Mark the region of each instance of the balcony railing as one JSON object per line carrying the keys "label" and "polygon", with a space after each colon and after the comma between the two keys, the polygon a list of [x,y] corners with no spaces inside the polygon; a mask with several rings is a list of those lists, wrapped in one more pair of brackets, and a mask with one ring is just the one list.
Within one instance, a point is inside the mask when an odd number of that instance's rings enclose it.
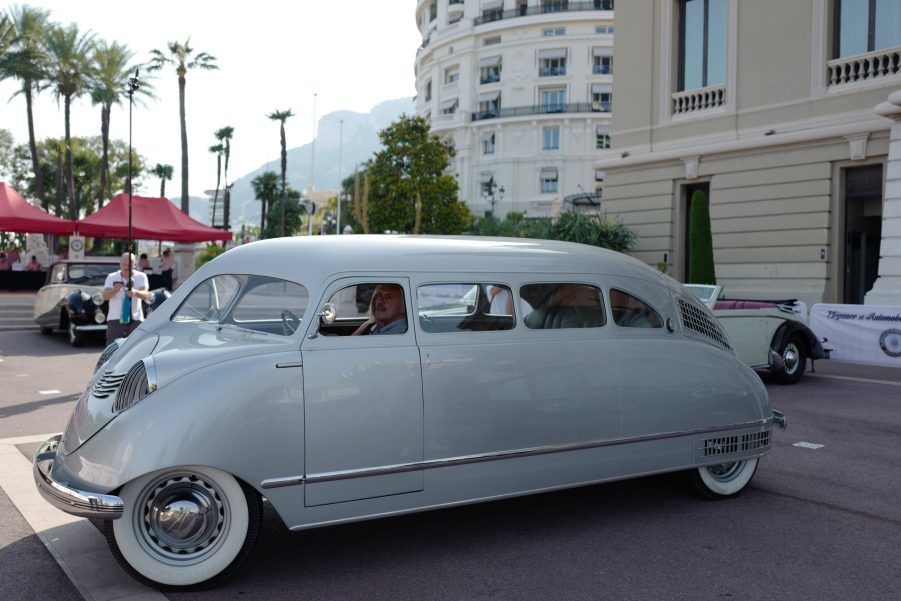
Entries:
{"label": "balcony railing", "polygon": [[901,47],[892,48],[849,57],[832,60],[827,63],[828,77],[828,86],[834,86],[874,80],[898,74],[901,70]]}
{"label": "balcony railing", "polygon": [[718,85],[684,91],[677,92],[672,95],[672,115],[678,115],[691,114],[719,107],[724,105],[726,101],[726,85]]}
{"label": "balcony railing", "polygon": [[593,66],[593,74],[613,74],[613,69],[612,65],[607,65],[599,64]]}
{"label": "balcony railing", "polygon": [[484,75],[480,78],[480,84],[486,84],[495,83],[501,81],[501,74],[497,72],[492,72]]}
{"label": "balcony railing", "polygon": [[561,76],[566,75],[566,66],[560,66],[558,67],[541,67],[539,70],[539,76],[543,77],[552,76]]}
{"label": "balcony railing", "polygon": [[501,118],[547,114],[574,113],[609,112],[609,103],[563,103],[559,104],[534,105],[486,110],[472,113],[472,121]]}
{"label": "balcony railing", "polygon": [[543,6],[523,6],[515,9],[504,11],[493,11],[474,19],[474,25],[478,26],[482,24],[500,20],[535,15],[560,12],[601,10],[613,10],[614,0],[594,0],[590,1],[569,2],[564,4],[560,4]]}

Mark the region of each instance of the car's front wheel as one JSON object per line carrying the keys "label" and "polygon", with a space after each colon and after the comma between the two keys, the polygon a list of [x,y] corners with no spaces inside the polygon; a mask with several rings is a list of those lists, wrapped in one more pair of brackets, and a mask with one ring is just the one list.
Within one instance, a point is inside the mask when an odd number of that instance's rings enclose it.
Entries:
{"label": "car's front wheel", "polygon": [[227,473],[208,467],[190,466],[149,474],[131,481],[122,488],[120,495],[124,502],[124,512],[120,519],[106,522],[106,537],[114,556],[131,575],[151,586],[174,589],[188,587],[197,588],[211,585],[225,578],[238,567],[249,554],[258,537],[262,519],[262,501],[256,492]]}
{"label": "car's front wheel", "polygon": [[793,384],[798,382],[804,374],[807,360],[807,354],[806,347],[800,336],[796,334],[791,336],[781,344],[777,351],[782,358],[782,368],[774,372],[776,380],[780,383],[785,384]]}
{"label": "car's front wheel", "polygon": [[707,499],[718,500],[734,497],[742,492],[751,480],[756,470],[758,463],[758,458],[700,467],[690,472],[691,480],[698,492]]}

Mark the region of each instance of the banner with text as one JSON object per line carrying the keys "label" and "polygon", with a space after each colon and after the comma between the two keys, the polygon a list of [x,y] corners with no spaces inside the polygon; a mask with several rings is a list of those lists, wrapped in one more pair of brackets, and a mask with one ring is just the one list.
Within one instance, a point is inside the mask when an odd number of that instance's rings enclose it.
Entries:
{"label": "banner with text", "polygon": [[833,348],[831,358],[838,361],[888,366],[901,367],[901,306],[816,304],[811,308],[809,325],[818,337],[827,339],[824,347]]}

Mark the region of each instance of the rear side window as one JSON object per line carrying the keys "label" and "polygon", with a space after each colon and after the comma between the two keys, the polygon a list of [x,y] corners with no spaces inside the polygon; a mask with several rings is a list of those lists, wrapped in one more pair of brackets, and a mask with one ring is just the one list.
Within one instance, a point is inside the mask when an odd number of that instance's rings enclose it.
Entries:
{"label": "rear side window", "polygon": [[507,285],[493,283],[443,283],[420,286],[417,290],[417,315],[421,329],[425,332],[436,333],[463,331],[477,331],[508,330],[514,328],[513,292]]}
{"label": "rear side window", "polygon": [[659,313],[644,301],[626,291],[610,288],[610,301],[614,322],[621,327],[646,328],[658,328],[663,327],[663,321]]}
{"label": "rear side window", "polygon": [[520,291],[522,299],[530,304],[532,309],[524,318],[525,325],[531,329],[595,328],[604,326],[606,322],[606,314],[604,309],[601,291],[597,286],[581,283],[537,283],[523,286]]}

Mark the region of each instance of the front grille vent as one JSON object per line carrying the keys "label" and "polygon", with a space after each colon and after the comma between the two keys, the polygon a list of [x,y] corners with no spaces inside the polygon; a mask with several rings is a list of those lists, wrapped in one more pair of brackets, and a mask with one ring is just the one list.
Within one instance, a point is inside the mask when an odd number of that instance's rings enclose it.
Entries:
{"label": "front grille vent", "polygon": [[678,303],[683,327],[700,335],[726,349],[732,350],[724,333],[718,324],[707,313],[683,299],[679,298]]}
{"label": "front grille vent", "polygon": [[139,361],[132,366],[127,373],[123,382],[117,393],[115,401],[112,410],[116,413],[123,411],[145,397],[150,391],[146,368],[143,361]]}
{"label": "front grille vent", "polygon": [[125,377],[125,374],[116,374],[107,369],[95,383],[92,389],[92,394],[98,398],[106,398],[115,393]]}
{"label": "front grille vent", "polygon": [[114,341],[104,349],[96,364],[94,372],[96,373],[112,356],[118,350],[119,346],[118,342]]}
{"label": "front grille vent", "polygon": [[740,451],[750,451],[763,449],[769,446],[770,442],[770,430],[746,434],[739,436],[730,436],[713,438],[704,440],[703,450],[703,457],[709,457],[736,453]]}

